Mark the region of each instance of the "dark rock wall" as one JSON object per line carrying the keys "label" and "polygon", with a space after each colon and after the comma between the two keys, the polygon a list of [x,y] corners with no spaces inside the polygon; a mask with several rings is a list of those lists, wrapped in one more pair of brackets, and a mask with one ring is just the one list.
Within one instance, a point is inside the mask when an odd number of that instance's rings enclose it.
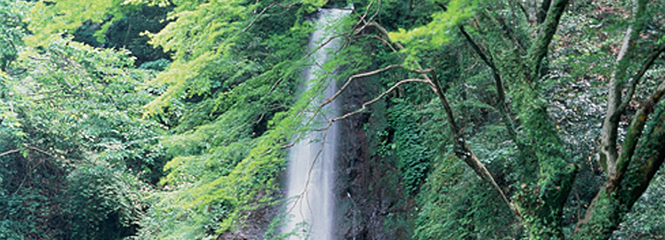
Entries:
{"label": "dark rock wall", "polygon": [[[388,129],[388,124],[385,118],[386,101],[379,101],[369,107],[369,111],[352,116],[340,122],[340,139],[337,180],[338,184],[336,191],[337,201],[337,212],[339,228],[337,239],[354,239],[358,240],[381,239],[410,239],[411,227],[407,224],[409,208],[404,206],[412,205],[403,191],[399,179],[399,172],[392,159],[385,159],[377,155],[376,151],[379,145],[377,133]],[[342,97],[342,113],[352,112],[360,107],[363,103],[372,99],[380,94],[383,90],[380,86],[378,77],[374,76],[356,80],[346,91]]]}

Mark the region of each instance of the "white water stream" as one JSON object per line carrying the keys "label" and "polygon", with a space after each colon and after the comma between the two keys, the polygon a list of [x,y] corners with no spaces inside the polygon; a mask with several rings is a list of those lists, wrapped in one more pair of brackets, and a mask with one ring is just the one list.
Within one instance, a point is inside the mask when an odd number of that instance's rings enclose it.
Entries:
{"label": "white water stream", "polygon": [[[293,240],[298,239],[330,240],[334,238],[334,197],[333,193],[335,174],[336,149],[338,134],[338,127],[334,124],[326,131],[313,131],[302,137],[290,150],[288,161],[286,182],[287,186],[286,196],[289,202],[286,213],[292,216],[283,227],[282,233],[296,232],[289,239]],[[329,40],[335,33],[331,25],[338,22],[351,11],[340,9],[319,9],[318,18],[315,22],[317,30],[312,35],[309,42],[309,49],[314,49]],[[339,38],[335,38],[326,44],[311,55],[314,64],[305,71],[304,75],[307,81],[306,88],[310,89],[313,81],[323,74],[335,74],[333,73],[325,73],[321,68],[339,48]],[[314,119],[313,129],[325,127],[329,119],[339,115],[338,101],[333,101],[324,108]],[[327,98],[332,97],[337,90],[336,83],[331,79],[323,94]],[[308,121],[312,115],[304,115],[303,121]]]}

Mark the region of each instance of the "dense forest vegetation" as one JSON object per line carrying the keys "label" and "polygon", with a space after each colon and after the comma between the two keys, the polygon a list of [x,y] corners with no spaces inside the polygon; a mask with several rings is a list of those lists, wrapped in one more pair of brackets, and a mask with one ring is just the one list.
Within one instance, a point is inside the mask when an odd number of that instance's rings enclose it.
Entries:
{"label": "dense forest vegetation", "polygon": [[[665,158],[665,58],[665,2],[658,0],[247,0],[192,1],[184,0],[0,0],[0,239],[285,239],[294,233],[281,233],[279,226],[289,218],[283,212],[283,178],[288,150],[303,132],[316,131],[301,119],[333,100],[343,102],[342,114],[329,120],[340,124],[341,134],[336,197],[340,239],[665,239],[665,173],[659,170]],[[352,13],[334,25],[343,46],[321,67],[333,72],[310,81],[311,89],[301,92],[303,70],[314,63],[307,45],[318,8],[353,8]],[[335,78],[340,89],[333,97],[318,94]]]}

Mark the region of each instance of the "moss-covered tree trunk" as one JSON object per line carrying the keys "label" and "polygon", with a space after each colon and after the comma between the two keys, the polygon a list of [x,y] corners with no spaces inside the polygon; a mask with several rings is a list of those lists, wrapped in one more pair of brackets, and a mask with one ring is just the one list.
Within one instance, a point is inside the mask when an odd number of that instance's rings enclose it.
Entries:
{"label": "moss-covered tree trunk", "polygon": [[502,59],[501,68],[505,70],[507,79],[511,79],[512,86],[510,90],[513,97],[513,106],[518,112],[518,118],[521,119],[522,129],[519,133],[520,137],[518,145],[521,151],[522,163],[528,169],[536,169],[536,174],[528,173],[522,174],[520,180],[520,188],[513,198],[522,215],[523,223],[527,230],[531,239],[563,239],[562,224],[563,207],[570,192],[576,174],[577,168],[566,154],[565,146],[556,129],[547,111],[547,102],[543,97],[539,82],[539,76],[541,63],[547,54],[548,48],[556,31],[568,0],[557,0],[552,2],[535,41],[528,50],[526,57],[522,57],[516,52],[507,59]]}
{"label": "moss-covered tree trunk", "polygon": [[[578,168],[572,161],[561,138],[547,111],[548,104],[540,87],[541,66],[569,0],[546,1],[548,9],[547,14],[538,14],[540,28],[537,36],[529,49],[524,53],[516,49],[503,54],[500,60],[491,60],[461,26],[460,30],[471,46],[494,73],[494,77],[500,85],[501,79],[508,79],[509,88],[514,110],[521,121],[521,130],[516,133],[517,137],[513,137],[520,151],[520,167],[519,188],[508,202],[511,207],[517,207],[514,212],[519,216],[531,239],[564,239],[563,228],[563,208],[573,185]],[[630,78],[636,83],[654,61],[665,49],[665,45],[657,46],[642,67],[642,71],[635,76],[626,75],[627,65],[631,58],[636,39],[644,27],[644,11],[647,0],[633,1],[633,18],[626,34],[626,39],[617,60],[616,68],[609,85],[608,116],[604,125],[600,161],[610,178],[598,194],[586,215],[580,222],[574,239],[608,239],[621,221],[622,216],[626,214],[646,189],[653,176],[663,161],[665,142],[663,132],[665,121],[662,111],[652,120],[647,136],[640,137],[648,116],[665,92],[665,82],[658,87],[634,118],[622,147],[624,151],[619,153],[616,146],[618,121],[626,106],[628,100],[623,100],[621,96],[621,85]],[[457,154],[461,159],[465,160],[466,156],[475,156],[471,154]],[[484,179],[493,182],[493,178],[484,176],[479,174]],[[633,93],[634,89],[629,89],[629,95]],[[505,95],[499,91],[498,97]],[[453,113],[448,113],[450,120]],[[510,129],[512,124],[505,124]],[[478,168],[469,164],[474,169]],[[500,91],[504,89],[496,87]]]}

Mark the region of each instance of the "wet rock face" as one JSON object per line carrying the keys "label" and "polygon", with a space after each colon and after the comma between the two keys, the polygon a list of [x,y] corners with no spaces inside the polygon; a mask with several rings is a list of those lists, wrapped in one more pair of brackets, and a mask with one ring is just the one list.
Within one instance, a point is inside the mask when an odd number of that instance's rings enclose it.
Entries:
{"label": "wet rock face", "polygon": [[[370,106],[371,112],[355,115],[341,122],[339,127],[340,131],[339,154],[336,193],[338,203],[337,220],[339,235],[336,239],[353,239],[357,240],[368,239],[410,239],[409,229],[402,227],[385,227],[397,218],[408,217],[407,210],[409,204],[404,202],[406,198],[402,190],[397,167],[388,159],[383,159],[375,153],[378,145],[376,136],[376,132],[383,131],[388,127],[384,116],[385,104],[379,102]],[[370,100],[381,92],[374,86],[378,86],[378,79],[370,78],[356,80],[342,96],[342,113],[354,111],[365,102]]]}

